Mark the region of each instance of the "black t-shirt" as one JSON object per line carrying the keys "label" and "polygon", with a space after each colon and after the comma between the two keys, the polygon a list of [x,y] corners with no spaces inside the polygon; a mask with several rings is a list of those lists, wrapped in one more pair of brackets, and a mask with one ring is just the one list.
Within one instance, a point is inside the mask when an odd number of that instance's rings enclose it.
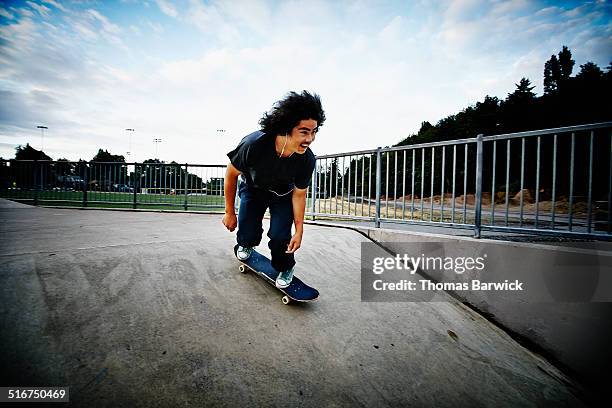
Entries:
{"label": "black t-shirt", "polygon": [[309,186],[316,161],[314,153],[308,148],[304,154],[295,153],[288,157],[279,158],[275,148],[275,137],[260,131],[256,131],[244,137],[236,148],[227,154],[233,166],[242,172],[243,178],[247,184],[261,189],[272,191],[279,195],[283,195],[292,191],[294,186],[303,190]]}

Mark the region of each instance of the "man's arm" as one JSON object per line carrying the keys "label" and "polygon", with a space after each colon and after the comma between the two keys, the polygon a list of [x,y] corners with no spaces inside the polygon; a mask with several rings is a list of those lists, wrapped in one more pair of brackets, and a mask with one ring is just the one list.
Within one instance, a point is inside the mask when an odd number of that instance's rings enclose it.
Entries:
{"label": "man's arm", "polygon": [[230,163],[227,168],[224,182],[225,202],[225,215],[223,216],[222,223],[230,232],[234,231],[237,225],[237,220],[235,212],[235,200],[238,176],[242,173]]}
{"label": "man's arm", "polygon": [[306,195],[307,189],[300,189],[296,187],[293,191],[292,196],[293,214],[294,218],[295,232],[288,246],[287,253],[293,253],[300,248],[303,234],[303,229],[305,212],[306,202]]}

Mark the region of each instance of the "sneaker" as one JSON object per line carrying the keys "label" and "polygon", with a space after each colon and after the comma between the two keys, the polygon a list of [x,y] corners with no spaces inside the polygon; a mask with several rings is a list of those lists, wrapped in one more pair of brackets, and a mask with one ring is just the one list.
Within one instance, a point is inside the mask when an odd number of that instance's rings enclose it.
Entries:
{"label": "sneaker", "polygon": [[246,261],[251,255],[254,249],[253,247],[246,247],[238,246],[236,253],[237,258],[241,261]]}
{"label": "sneaker", "polygon": [[288,270],[284,272],[279,273],[275,283],[277,288],[287,288],[290,284],[292,280],[294,271],[294,267],[293,267]]}

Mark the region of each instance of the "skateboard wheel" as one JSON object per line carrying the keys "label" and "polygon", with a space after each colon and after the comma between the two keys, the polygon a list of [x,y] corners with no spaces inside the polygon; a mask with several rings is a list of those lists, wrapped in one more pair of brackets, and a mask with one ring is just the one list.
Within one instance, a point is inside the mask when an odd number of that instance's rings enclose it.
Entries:
{"label": "skateboard wheel", "polygon": [[284,305],[288,305],[290,302],[291,301],[289,297],[287,296],[283,296],[281,300]]}
{"label": "skateboard wheel", "polygon": [[245,266],[244,265],[240,265],[239,267],[239,271],[242,273],[246,273],[247,271]]}

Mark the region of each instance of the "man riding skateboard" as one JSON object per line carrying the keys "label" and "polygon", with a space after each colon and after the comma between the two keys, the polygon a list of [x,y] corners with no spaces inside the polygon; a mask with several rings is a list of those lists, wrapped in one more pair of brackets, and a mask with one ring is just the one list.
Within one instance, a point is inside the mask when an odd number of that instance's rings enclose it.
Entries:
{"label": "man riding skateboard", "polygon": [[[236,255],[241,262],[247,260],[262,238],[262,221],[267,208],[270,213],[270,227],[268,233],[272,265],[279,273],[275,283],[278,288],[287,288],[291,283],[295,264],[294,253],[300,248],[303,234],[303,225],[306,203],[306,194],[316,162],[315,156],[309,147],[314,142],[316,134],[326,119],[319,96],[304,91],[300,94],[292,91],[283,99],[275,103],[270,112],[265,113],[259,122],[261,129],[244,137],[235,149],[227,154],[230,160],[225,177],[225,213],[222,222],[229,231],[234,231],[238,226]],[[238,176],[242,176],[239,190],[240,204],[237,218],[234,210]],[[295,234],[291,235],[293,223],[295,226]]]}

